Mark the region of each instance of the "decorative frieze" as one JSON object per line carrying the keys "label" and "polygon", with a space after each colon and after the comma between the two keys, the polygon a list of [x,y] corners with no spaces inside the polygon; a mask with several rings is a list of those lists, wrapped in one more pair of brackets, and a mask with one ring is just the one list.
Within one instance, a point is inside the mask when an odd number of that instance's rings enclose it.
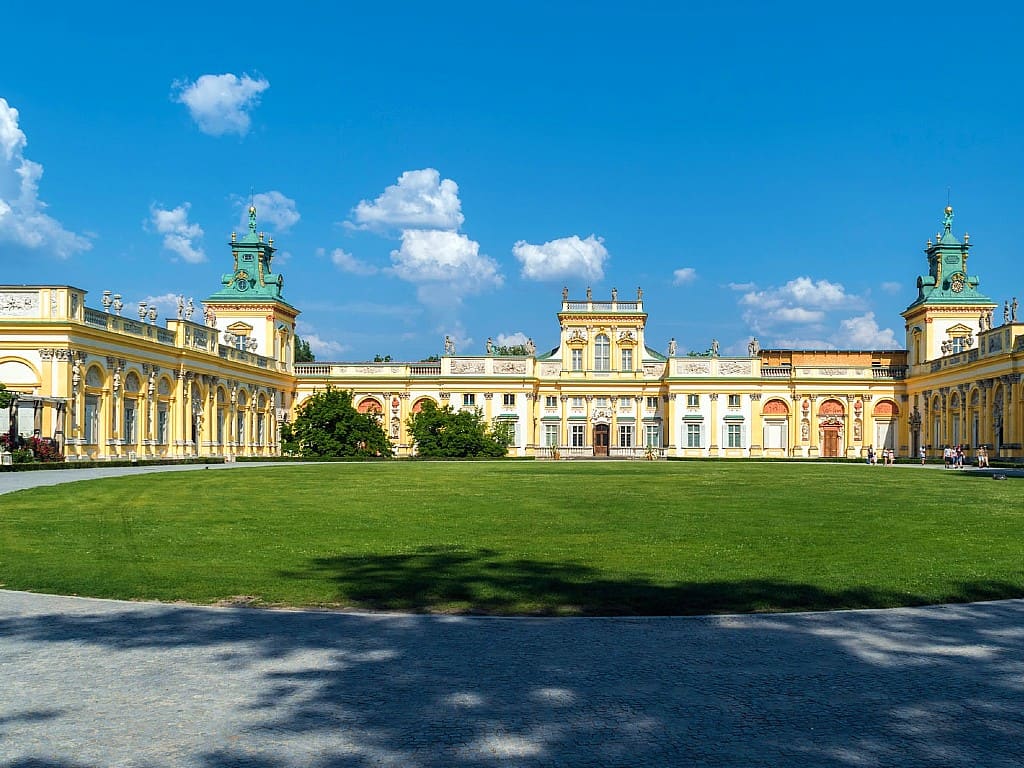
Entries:
{"label": "decorative frieze", "polygon": [[37,317],[39,313],[39,291],[6,291],[0,293],[0,317]]}

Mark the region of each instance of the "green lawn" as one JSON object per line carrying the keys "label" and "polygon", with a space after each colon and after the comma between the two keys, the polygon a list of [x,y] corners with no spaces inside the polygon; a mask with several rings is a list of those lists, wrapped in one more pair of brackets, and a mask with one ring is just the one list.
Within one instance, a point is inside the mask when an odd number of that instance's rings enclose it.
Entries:
{"label": "green lawn", "polygon": [[212,602],[231,600],[262,604],[444,612],[579,614],[680,614],[888,606],[1024,596],[1024,525],[1018,480],[1001,482],[921,468],[738,462],[444,463],[381,462],[182,472],[69,484],[0,496],[0,582],[5,588],[107,597]]}

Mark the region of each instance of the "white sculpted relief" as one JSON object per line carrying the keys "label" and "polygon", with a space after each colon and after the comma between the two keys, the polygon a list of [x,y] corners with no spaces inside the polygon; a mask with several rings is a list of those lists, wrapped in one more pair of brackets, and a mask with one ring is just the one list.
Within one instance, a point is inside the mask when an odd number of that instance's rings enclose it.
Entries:
{"label": "white sculpted relief", "polygon": [[749,362],[740,362],[730,361],[728,362],[721,362],[719,366],[719,372],[723,375],[750,375],[751,368]]}
{"label": "white sculpted relief", "polygon": [[494,372],[497,374],[525,374],[527,371],[527,367],[525,362],[502,361],[496,361],[494,365]]}
{"label": "white sculpted relief", "polygon": [[28,317],[37,316],[39,309],[39,297],[37,292],[22,292],[8,292],[0,293],[0,316],[11,317]]}
{"label": "white sculpted relief", "polygon": [[677,373],[695,375],[706,375],[710,374],[710,363],[705,361],[677,361]]}
{"label": "white sculpted relief", "polygon": [[451,372],[455,374],[485,373],[485,363],[481,360],[453,360],[451,364]]}
{"label": "white sculpted relief", "polygon": [[560,363],[544,363],[541,367],[541,376],[557,376],[560,372]]}

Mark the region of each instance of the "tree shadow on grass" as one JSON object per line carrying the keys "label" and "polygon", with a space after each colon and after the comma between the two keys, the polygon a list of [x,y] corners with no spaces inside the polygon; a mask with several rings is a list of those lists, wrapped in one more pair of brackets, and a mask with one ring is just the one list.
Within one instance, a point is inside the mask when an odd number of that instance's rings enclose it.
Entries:
{"label": "tree shadow on grass", "polygon": [[640,576],[616,580],[587,565],[509,558],[496,550],[443,547],[424,547],[412,553],[379,555],[342,556],[314,559],[305,570],[281,572],[283,579],[328,579],[337,585],[337,604],[361,609],[429,613],[622,616],[629,615],[666,616],[872,608],[1003,599],[1024,596],[1023,584],[995,581],[977,581],[956,586],[939,595],[910,594],[868,587],[827,590],[818,586],[771,579],[741,579],[663,584]]}

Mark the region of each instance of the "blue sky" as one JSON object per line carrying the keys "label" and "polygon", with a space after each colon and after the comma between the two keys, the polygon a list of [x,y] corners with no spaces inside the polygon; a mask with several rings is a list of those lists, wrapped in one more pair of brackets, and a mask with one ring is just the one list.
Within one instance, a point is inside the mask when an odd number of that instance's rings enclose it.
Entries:
{"label": "blue sky", "polygon": [[825,4],[519,3],[268,4],[252,2],[209,11],[206,4],[93,6],[20,3],[6,10],[5,61],[0,73],[0,283],[70,283],[89,290],[92,307],[105,289],[158,304],[167,317],[178,294],[200,299],[218,290],[220,275],[231,267],[228,238],[254,191],[262,228],[275,237],[287,300],[302,310],[300,330],[322,360],[367,360],[378,354],[411,361],[441,352],[445,333],[457,338],[459,352],[482,353],[487,337],[513,342],[532,336],[541,351],[557,344],[561,287],[606,298],[614,286],[624,299],[643,286],[650,346],[663,351],[673,336],[682,350],[705,350],[716,337],[724,353],[743,353],[752,335],[765,347],[903,347],[902,310],[916,297],[915,280],[926,267],[922,247],[938,231],[948,188],[956,213],[954,232],[972,234],[971,271],[996,301],[1020,293],[1017,245],[1024,188],[1024,71],[1018,45],[1024,14],[1011,4],[860,4],[823,10]]}

